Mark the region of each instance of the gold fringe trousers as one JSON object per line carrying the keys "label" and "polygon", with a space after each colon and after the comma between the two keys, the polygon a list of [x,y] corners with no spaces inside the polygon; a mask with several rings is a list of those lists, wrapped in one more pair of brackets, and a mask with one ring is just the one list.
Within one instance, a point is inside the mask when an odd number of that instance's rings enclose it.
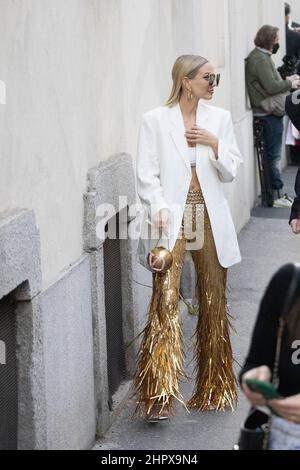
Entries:
{"label": "gold fringe trousers", "polygon": [[155,404],[173,414],[174,398],[183,404],[187,404],[179,391],[179,380],[185,376],[182,332],[179,317],[179,302],[180,278],[187,245],[193,239],[190,235],[201,232],[199,239],[203,239],[198,249],[190,248],[197,276],[197,295],[199,303],[199,315],[196,333],[195,357],[196,365],[196,381],[192,398],[188,401],[187,406],[202,411],[213,409],[223,412],[228,406],[233,410],[237,401],[236,382],[233,370],[233,359],[229,331],[230,327],[226,296],[227,270],[219,264],[210,222],[202,192],[201,190],[188,193],[180,234],[173,249],[173,265],[166,274],[153,273],[153,289],[148,311],[148,320],[139,352],[137,369],[134,380],[137,403],[137,410],[146,415],[150,414]]}

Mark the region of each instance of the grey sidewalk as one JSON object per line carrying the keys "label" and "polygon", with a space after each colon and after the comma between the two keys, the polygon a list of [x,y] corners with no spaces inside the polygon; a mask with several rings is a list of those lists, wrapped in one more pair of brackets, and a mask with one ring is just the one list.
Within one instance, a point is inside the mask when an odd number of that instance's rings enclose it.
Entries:
{"label": "grey sidewalk", "polygon": [[[230,270],[229,277],[229,294],[228,298],[230,310],[235,317],[234,326],[237,332],[232,334],[232,342],[236,361],[241,364],[247,352],[251,333],[263,292],[273,273],[282,265],[289,262],[300,261],[300,237],[295,237],[291,232],[288,226],[289,211],[285,209],[262,209],[258,208],[253,211],[252,217],[248,225],[241,233],[239,239],[243,258],[243,262]],[[97,443],[95,450],[206,450],[214,450],[231,449],[238,434],[239,426],[247,413],[248,405],[241,394],[236,412],[217,413],[213,412],[200,413],[194,412],[189,414],[178,405],[176,416],[168,423],[160,423],[156,425],[150,425],[137,418],[132,418],[134,407],[133,403],[128,402],[107,435]],[[192,343],[190,339],[195,329],[197,318],[188,316],[184,305],[182,311],[187,358],[186,363],[190,364]],[[287,190],[290,195],[294,195],[293,186],[297,168],[289,167],[284,175]],[[189,398],[192,393],[193,381],[183,384],[182,389],[185,398]],[[188,371],[190,375],[194,366],[190,365]],[[240,367],[236,365],[237,373]]]}

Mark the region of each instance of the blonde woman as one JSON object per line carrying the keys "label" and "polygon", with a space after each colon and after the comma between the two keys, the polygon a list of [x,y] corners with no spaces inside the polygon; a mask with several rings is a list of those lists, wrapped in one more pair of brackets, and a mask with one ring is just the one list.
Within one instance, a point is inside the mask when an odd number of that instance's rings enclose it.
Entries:
{"label": "blonde woman", "polygon": [[[203,57],[185,54],[177,59],[172,71],[173,89],[166,105],[146,113],[143,117],[140,129],[136,169],[138,194],[144,207],[145,217],[142,230],[150,226],[160,229],[167,239],[167,246],[173,256],[173,265],[167,273],[153,273],[153,290],[148,312],[149,316],[140,350],[135,382],[138,406],[150,422],[167,419],[173,411],[174,398],[185,404],[179,390],[179,379],[184,376],[181,326],[178,318],[180,275],[186,249],[192,232],[202,243],[191,251],[198,279],[197,285],[200,311],[196,334],[195,355],[198,369],[195,390],[187,405],[202,411],[212,409],[222,411],[229,407],[234,408],[236,397],[236,382],[232,367],[233,358],[230,341],[226,295],[227,268],[241,261],[236,234],[228,204],[223,193],[223,183],[231,183],[237,175],[238,168],[242,161],[236,142],[230,112],[203,103],[213,98],[215,87],[219,84],[220,76],[215,74],[213,65]],[[141,264],[147,267],[148,241],[141,236],[138,249],[138,257]]]}

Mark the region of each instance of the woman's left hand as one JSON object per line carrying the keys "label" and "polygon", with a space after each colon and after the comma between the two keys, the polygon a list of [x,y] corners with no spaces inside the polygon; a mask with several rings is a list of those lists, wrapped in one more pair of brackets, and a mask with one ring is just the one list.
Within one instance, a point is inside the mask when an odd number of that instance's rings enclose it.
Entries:
{"label": "woman's left hand", "polygon": [[279,416],[296,423],[300,424],[300,395],[295,395],[284,399],[274,400],[268,400],[268,404]]}
{"label": "woman's left hand", "polygon": [[210,132],[195,125],[188,131],[185,134],[187,141],[190,146],[194,146],[198,144],[205,145],[212,147],[216,155],[217,155],[218,151],[219,140],[218,139],[215,135]]}

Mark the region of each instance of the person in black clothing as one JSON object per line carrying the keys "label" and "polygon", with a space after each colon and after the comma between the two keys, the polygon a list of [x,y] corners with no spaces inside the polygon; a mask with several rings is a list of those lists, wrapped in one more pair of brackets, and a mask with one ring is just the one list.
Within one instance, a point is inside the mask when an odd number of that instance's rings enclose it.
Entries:
{"label": "person in black clothing", "polygon": [[[261,303],[259,313],[254,330],[250,348],[247,358],[240,374],[240,379],[244,393],[254,407],[267,405],[266,400],[259,394],[251,392],[244,382],[248,377],[264,381],[270,381],[274,364],[279,323],[283,310],[287,294],[295,268],[293,264],[288,264],[280,269],[271,280]],[[283,398],[279,400],[270,400],[268,403],[281,417],[300,425],[300,298],[300,278],[285,322],[285,327],[280,357],[279,370],[280,385],[278,391]]]}
{"label": "person in black clothing", "polygon": [[300,133],[300,90],[296,90],[296,91],[288,96],[286,100],[286,112],[293,124],[299,131]]}
{"label": "person in black clothing", "polygon": [[292,21],[291,20],[291,8],[290,4],[286,3],[285,4],[285,23],[290,26],[291,29],[296,30],[300,27],[300,24],[296,22]]}
{"label": "person in black clothing", "polygon": [[291,56],[300,59],[300,33],[294,31],[290,29],[288,25],[286,25],[286,52],[287,56]]}
{"label": "person in black clothing", "polygon": [[[289,223],[292,229],[294,234],[300,234],[300,167],[298,171],[295,184],[295,189],[296,197],[292,206],[290,218]],[[294,126],[300,131],[300,91],[298,90],[292,94],[287,97],[286,104],[286,112],[288,116],[291,120]]]}
{"label": "person in black clothing", "polygon": [[290,5],[286,3],[285,6],[285,12],[286,34],[286,55],[293,58],[300,59],[300,33],[297,28],[297,23],[292,23],[290,28],[290,19],[291,9]]}
{"label": "person in black clothing", "polygon": [[299,167],[297,174],[295,184],[295,188],[296,198],[295,198],[292,206],[290,218],[289,223],[291,227],[294,234],[296,235],[300,234],[300,169]]}

